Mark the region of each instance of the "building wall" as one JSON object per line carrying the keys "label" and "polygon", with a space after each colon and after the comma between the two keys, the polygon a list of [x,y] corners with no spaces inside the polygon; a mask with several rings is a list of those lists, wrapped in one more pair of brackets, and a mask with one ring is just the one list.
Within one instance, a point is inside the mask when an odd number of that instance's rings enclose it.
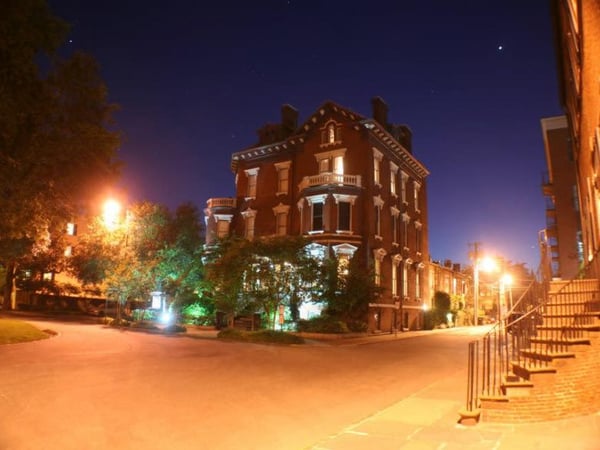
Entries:
{"label": "building wall", "polygon": [[576,169],[570,135],[565,115],[556,117],[546,118],[541,121],[544,140],[546,158],[548,170],[548,175],[543,185],[543,191],[546,198],[546,212],[547,218],[546,233],[552,253],[552,276],[556,278],[571,279],[577,275],[582,258],[580,240],[579,202],[577,195]]}
{"label": "building wall", "polygon": [[598,76],[600,72],[600,3],[596,0],[554,0],[553,5],[555,23],[561,93],[561,101],[566,112],[573,139],[577,170],[577,180],[579,196],[581,203],[581,224],[583,236],[585,260],[591,260],[600,248],[600,225],[599,221],[600,203],[600,183],[598,177],[600,173],[600,82]]}

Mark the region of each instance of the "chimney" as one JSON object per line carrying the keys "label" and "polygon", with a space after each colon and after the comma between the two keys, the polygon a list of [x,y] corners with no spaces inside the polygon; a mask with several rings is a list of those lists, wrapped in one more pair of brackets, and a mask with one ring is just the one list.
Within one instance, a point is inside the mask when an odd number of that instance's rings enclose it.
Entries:
{"label": "chimney", "polygon": [[288,104],[283,104],[281,110],[281,124],[285,135],[288,136],[292,134],[296,130],[297,126],[298,116],[298,111],[292,106]]}
{"label": "chimney", "polygon": [[388,124],[387,119],[388,107],[384,100],[378,96],[371,99],[372,109],[372,114],[374,119],[381,125],[386,129]]}

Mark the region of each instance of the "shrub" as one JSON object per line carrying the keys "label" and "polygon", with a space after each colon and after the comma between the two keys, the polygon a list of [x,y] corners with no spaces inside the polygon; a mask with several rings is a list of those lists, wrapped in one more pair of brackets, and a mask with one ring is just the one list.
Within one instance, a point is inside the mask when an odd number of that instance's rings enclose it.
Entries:
{"label": "shrub", "polygon": [[288,345],[293,344],[304,344],[304,339],[298,336],[280,331],[269,330],[251,331],[243,331],[230,328],[219,331],[217,336],[219,339],[255,343],[265,343],[284,344]]}
{"label": "shrub", "polygon": [[306,320],[300,320],[297,324],[297,330],[301,332],[326,333],[348,333],[349,329],[345,322],[326,316],[320,316]]}
{"label": "shrub", "polygon": [[183,333],[187,332],[187,331],[186,327],[181,325],[175,324],[171,324],[167,326],[162,330],[166,333]]}
{"label": "shrub", "polygon": [[151,330],[158,330],[159,328],[154,323],[146,321],[137,321],[139,322],[134,322],[131,324],[131,328],[135,328]]}

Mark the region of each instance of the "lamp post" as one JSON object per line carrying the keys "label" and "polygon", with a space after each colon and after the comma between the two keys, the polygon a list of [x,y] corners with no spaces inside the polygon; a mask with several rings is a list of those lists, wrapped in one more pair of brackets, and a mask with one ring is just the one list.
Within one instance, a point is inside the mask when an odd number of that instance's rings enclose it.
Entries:
{"label": "lamp post", "polygon": [[474,325],[478,325],[479,295],[480,271],[488,272],[492,272],[497,270],[497,266],[496,261],[492,258],[488,257],[484,257],[480,258],[476,254],[474,261],[474,274],[473,279],[474,283],[474,291],[473,295],[474,303]]}
{"label": "lamp post", "polygon": [[[123,257],[122,253],[122,245],[127,245],[127,223],[122,221],[122,205],[118,200],[112,199],[107,199],[103,205],[102,218],[103,224],[110,233],[117,231],[121,227],[125,227],[123,231],[125,234],[123,238],[119,237],[117,244],[119,257],[120,259]],[[118,323],[120,323],[121,317],[121,310],[122,290],[119,285],[119,288],[111,290],[116,294],[117,305],[116,312],[116,319]],[[105,315],[106,313],[106,307],[105,309]]]}

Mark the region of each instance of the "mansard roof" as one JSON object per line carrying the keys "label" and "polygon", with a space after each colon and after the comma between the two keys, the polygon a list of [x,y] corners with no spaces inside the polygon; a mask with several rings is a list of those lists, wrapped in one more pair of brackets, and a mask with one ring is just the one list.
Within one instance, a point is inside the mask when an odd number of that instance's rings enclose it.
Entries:
{"label": "mansard roof", "polygon": [[232,154],[231,169],[235,172],[239,161],[252,160],[289,151],[295,147],[304,143],[306,134],[321,124],[325,116],[337,116],[349,122],[354,122],[353,128],[358,131],[363,127],[367,129],[370,135],[389,149],[420,176],[425,177],[429,175],[429,171],[403,146],[387,131],[385,127],[374,119],[366,117],[336,103],[328,100],[318,108],[288,137],[282,141],[260,146],[254,146]]}

